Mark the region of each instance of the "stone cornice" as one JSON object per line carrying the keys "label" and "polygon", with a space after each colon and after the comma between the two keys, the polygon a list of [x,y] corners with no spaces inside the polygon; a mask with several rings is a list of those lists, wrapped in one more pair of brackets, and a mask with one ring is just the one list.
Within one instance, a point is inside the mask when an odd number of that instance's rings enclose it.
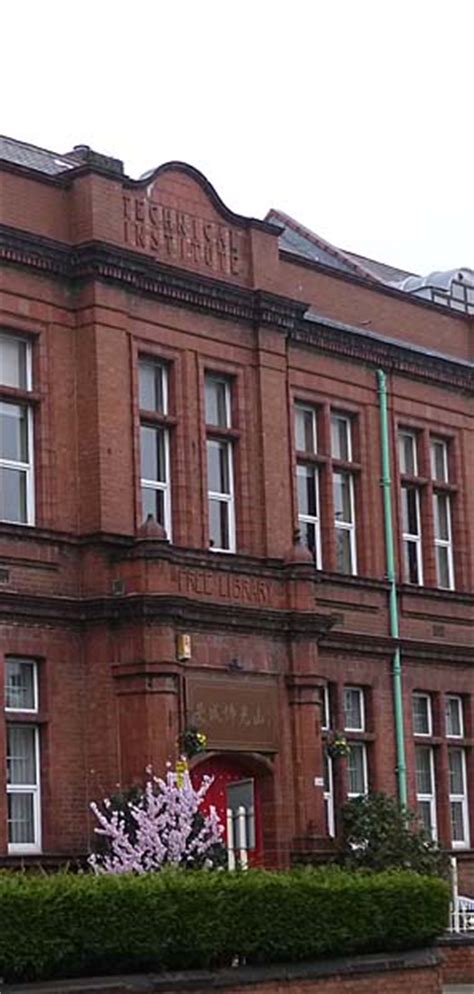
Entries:
{"label": "stone cornice", "polygon": [[276,327],[295,343],[375,367],[382,366],[388,371],[470,393],[474,390],[474,369],[467,363],[397,342],[330,320],[304,319],[309,305],[279,295],[237,286],[160,263],[145,255],[95,241],[74,247],[24,231],[0,226],[0,264],[24,267],[51,277],[78,284],[90,280],[114,284],[138,294],[149,296],[168,304],[214,314],[218,318],[259,326]]}
{"label": "stone cornice", "polygon": [[266,325],[276,327],[283,332],[289,332],[303,316],[308,305],[276,294],[240,287],[161,263],[145,255],[98,242],[92,242],[73,247],[30,233],[0,226],[0,263],[30,268],[52,277],[76,282],[98,280],[116,284],[123,288],[160,299],[164,303],[212,313],[220,318],[247,323],[253,326]]}
{"label": "stone cornice", "polygon": [[142,594],[127,596],[115,596],[87,599],[21,594],[4,591],[0,595],[0,619],[17,623],[37,623],[81,627],[104,623],[117,626],[136,622],[141,624],[174,623],[209,630],[223,629],[228,631],[265,632],[276,637],[309,638],[317,640],[326,633],[334,623],[332,615],[254,607],[205,601],[178,595]]}
{"label": "stone cornice", "polygon": [[299,322],[298,327],[290,333],[292,341],[317,349],[325,353],[333,353],[375,368],[382,367],[387,372],[391,372],[421,380],[434,382],[439,385],[470,394],[474,393],[474,368],[466,363],[457,362],[455,357],[442,356],[387,339],[366,333],[361,329],[341,325],[328,319],[323,322],[313,319]]}

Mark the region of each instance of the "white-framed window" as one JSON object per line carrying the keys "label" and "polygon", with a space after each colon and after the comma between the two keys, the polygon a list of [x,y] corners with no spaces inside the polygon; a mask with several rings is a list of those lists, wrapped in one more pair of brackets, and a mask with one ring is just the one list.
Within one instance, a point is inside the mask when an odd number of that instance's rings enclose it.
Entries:
{"label": "white-framed window", "polygon": [[321,729],[326,731],[331,728],[331,720],[330,697],[329,688],[326,684],[321,691]]}
{"label": "white-framed window", "polygon": [[334,779],[333,762],[332,757],[328,756],[324,749],[323,758],[323,765],[324,793],[323,793],[325,812],[326,828],[327,834],[331,837],[335,837],[335,816],[334,793]]}
{"label": "white-framed window", "polygon": [[415,735],[431,736],[433,734],[432,729],[432,707],[430,694],[415,692],[412,698],[412,709],[413,731]]}
{"label": "white-framed window", "polygon": [[464,734],[463,704],[462,697],[458,695],[447,695],[445,701],[446,736],[452,738],[462,738]]}
{"label": "white-framed window", "polygon": [[6,732],[8,839],[8,852],[13,853],[32,853],[41,851],[40,763],[39,752],[39,729],[33,722],[24,720],[27,714],[38,713],[38,693],[37,664],[33,661],[16,658],[7,658],[5,662],[5,699],[7,719]]}
{"label": "white-framed window", "polygon": [[0,520],[9,523],[34,525],[34,456],[33,433],[33,410],[27,399],[27,394],[32,388],[32,364],[31,343],[23,338],[1,332],[0,337],[0,392],[2,386],[13,388],[23,393],[25,397],[0,397]]}
{"label": "white-framed window", "polygon": [[207,435],[207,473],[208,495],[209,546],[212,551],[236,552],[235,499],[233,453],[233,440],[223,435],[213,435],[213,429],[228,430],[232,429],[231,385],[227,378],[212,374],[205,374],[205,411]]}
{"label": "white-framed window", "polygon": [[351,420],[348,416],[334,412],[331,416],[331,450],[332,458],[338,460],[346,462],[352,462],[352,441]]}
{"label": "white-framed window", "polygon": [[368,772],[367,749],[365,743],[359,742],[350,742],[350,751],[347,760],[348,797],[351,798],[367,794],[369,789]]}
{"label": "white-framed window", "polygon": [[435,777],[434,750],[429,746],[415,745],[416,786],[418,815],[423,826],[432,839],[437,840],[437,823]]}
{"label": "white-framed window", "polygon": [[401,490],[402,514],[403,567],[403,574],[404,582],[415,585],[421,585],[423,581],[422,548],[422,540],[420,510],[420,494],[418,486],[403,484]]}
{"label": "white-framed window", "polygon": [[[336,560],[336,568],[339,573],[353,575],[357,574],[354,478],[352,473],[344,469],[339,469],[336,465],[333,469],[333,495],[335,522]],[[331,454],[333,459],[345,462],[351,462],[353,458],[352,435],[352,422],[348,416],[336,412],[331,415]]]}
{"label": "white-framed window", "polygon": [[355,575],[357,571],[354,498],[354,481],[351,473],[336,471],[333,475],[333,491],[335,518],[336,557],[337,571],[344,574]]}
{"label": "white-framed window", "polygon": [[412,477],[416,477],[418,473],[417,442],[417,437],[415,433],[407,431],[401,431],[398,436],[399,450],[399,458],[400,474]]}
{"label": "white-framed window", "polygon": [[148,358],[144,357],[139,359],[139,406],[141,411],[147,411],[163,415],[168,415],[168,381],[167,368],[164,363]]}
{"label": "white-framed window", "polygon": [[38,690],[37,667],[36,662],[27,659],[10,657],[6,659],[5,668],[5,711],[20,711],[24,713],[36,713],[38,709]]}
{"label": "white-framed window", "polygon": [[[171,509],[170,462],[170,442],[169,429],[160,420],[168,415],[168,371],[165,364],[148,358],[140,358],[138,365],[139,388],[140,424],[141,494],[142,516],[143,521],[151,514],[164,529],[169,540],[172,536]],[[157,420],[151,420],[150,415],[154,415]]]}
{"label": "white-framed window", "polygon": [[346,731],[365,731],[365,711],[364,692],[362,687],[345,686],[344,691],[344,695],[343,699],[344,707],[344,726]]}
{"label": "white-framed window", "polygon": [[454,589],[454,573],[451,516],[451,499],[448,494],[440,492],[433,492],[434,537],[438,588],[447,589]]}
{"label": "white-framed window", "polygon": [[322,562],[319,485],[319,473],[318,466],[313,462],[305,461],[300,454],[313,455],[317,454],[317,430],[316,411],[312,408],[298,403],[295,407],[295,443],[297,455],[297,480],[298,514],[299,525],[302,542],[310,549],[314,556],[316,568],[321,570]]}
{"label": "white-framed window", "polygon": [[142,516],[144,521],[150,513],[165,530],[167,537],[171,539],[170,465],[169,442],[169,430],[160,426],[151,424],[141,423],[140,428],[141,482]]}
{"label": "white-framed window", "polygon": [[449,482],[448,449],[447,443],[444,440],[433,438],[430,445],[431,471],[432,480],[435,482]]}
{"label": "white-framed window", "polygon": [[453,848],[468,848],[470,844],[469,819],[468,806],[465,750],[457,747],[449,747],[448,752],[449,782],[449,795],[451,822],[451,839]]}

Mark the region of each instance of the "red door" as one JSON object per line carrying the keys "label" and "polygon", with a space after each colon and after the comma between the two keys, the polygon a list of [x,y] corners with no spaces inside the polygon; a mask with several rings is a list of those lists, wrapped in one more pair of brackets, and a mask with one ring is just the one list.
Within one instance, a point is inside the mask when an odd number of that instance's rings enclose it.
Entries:
{"label": "red door", "polygon": [[197,786],[204,775],[213,776],[213,781],[207,792],[203,807],[204,811],[208,810],[210,806],[214,806],[224,828],[224,840],[227,846],[227,808],[231,804],[232,791],[228,791],[228,787],[242,783],[252,781],[253,787],[254,809],[252,816],[254,820],[253,829],[248,834],[249,840],[252,847],[248,851],[249,864],[253,866],[261,865],[263,852],[262,845],[261,814],[260,794],[258,780],[247,768],[244,761],[226,756],[205,760],[193,769],[192,774],[193,783]]}

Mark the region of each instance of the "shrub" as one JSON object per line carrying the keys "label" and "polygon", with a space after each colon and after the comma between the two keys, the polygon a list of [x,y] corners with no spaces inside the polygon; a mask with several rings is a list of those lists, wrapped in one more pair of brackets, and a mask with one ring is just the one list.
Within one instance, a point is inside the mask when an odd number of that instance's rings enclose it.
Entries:
{"label": "shrub", "polygon": [[0,973],[9,982],[109,973],[208,968],[230,965],[234,956],[245,957],[248,964],[306,960],[371,951],[411,948],[429,943],[446,927],[449,897],[445,882],[405,872],[377,874],[350,873],[337,867],[283,872],[215,873],[165,870],[157,874],[36,876],[0,874]]}
{"label": "shrub", "polygon": [[379,792],[351,799],[343,808],[343,849],[340,862],[349,869],[363,868],[378,871],[390,869],[409,869],[422,874],[447,877],[449,872],[449,859],[420,826],[417,815],[399,806],[394,798]]}

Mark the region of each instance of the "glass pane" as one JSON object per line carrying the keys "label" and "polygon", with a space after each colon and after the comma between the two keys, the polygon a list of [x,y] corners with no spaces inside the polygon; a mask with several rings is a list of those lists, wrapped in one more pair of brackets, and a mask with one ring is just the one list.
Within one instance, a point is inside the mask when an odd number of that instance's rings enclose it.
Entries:
{"label": "glass pane", "polygon": [[447,481],[448,477],[447,468],[447,450],[446,443],[436,440],[431,442],[431,463],[432,477],[434,480]]}
{"label": "glass pane", "polygon": [[428,747],[421,747],[419,746],[415,748],[416,764],[416,781],[418,794],[433,794],[432,768],[431,763],[431,749]]}
{"label": "glass pane", "polygon": [[365,793],[366,789],[364,770],[364,746],[361,744],[356,744],[352,743],[350,752],[348,758],[348,789],[350,794],[361,794]]}
{"label": "glass pane", "polygon": [[462,749],[449,749],[448,752],[449,772],[450,794],[464,795],[464,776],[463,753]]}
{"label": "glass pane", "polygon": [[452,842],[466,842],[464,821],[463,802],[461,801],[454,801],[450,803],[451,823],[451,830]]}
{"label": "glass pane", "polygon": [[4,467],[0,467],[0,520],[22,523],[27,523],[27,473],[23,470],[12,469]]}
{"label": "glass pane", "polygon": [[297,465],[297,479],[298,499],[299,513],[313,517],[317,517],[318,513],[317,504],[317,471],[310,466],[306,465]]}
{"label": "glass pane", "polygon": [[429,836],[433,838],[434,836],[434,826],[432,816],[432,806],[430,801],[418,801],[417,806],[418,813],[423,827]]}
{"label": "glass pane", "polygon": [[225,550],[230,549],[229,516],[229,506],[227,502],[214,499],[210,499],[208,503],[209,511],[209,538],[211,548],[221,549]]}
{"label": "glass pane", "polygon": [[450,589],[452,585],[450,566],[449,548],[446,546],[442,546],[436,545],[436,552],[437,582],[439,587],[446,589]]}
{"label": "glass pane", "polygon": [[27,389],[27,343],[13,337],[0,335],[0,383],[3,385],[23,389]]}
{"label": "glass pane", "polygon": [[421,579],[420,572],[418,554],[418,543],[415,541],[405,540],[403,544],[404,560],[404,580],[406,583],[419,584]]}
{"label": "glass pane", "polygon": [[446,717],[446,734],[449,736],[462,736],[463,732],[462,707],[462,699],[457,697],[447,697],[445,709]]}
{"label": "glass pane", "polygon": [[165,401],[164,382],[165,370],[160,364],[148,362],[139,362],[139,404],[141,409],[166,414]]}
{"label": "glass pane", "polygon": [[323,755],[323,768],[324,786],[324,790],[326,793],[330,793],[332,789],[332,760],[324,750]]}
{"label": "glass pane", "polygon": [[36,785],[36,765],[35,761],[36,731],[34,727],[25,725],[7,725],[7,782],[11,785]]}
{"label": "glass pane", "polygon": [[295,442],[297,451],[302,451],[316,453],[315,417],[315,412],[310,409],[300,407],[296,407],[295,412]]}
{"label": "glass pane", "polygon": [[230,494],[229,459],[229,443],[210,439],[207,443],[207,460],[208,482],[208,490],[214,493]]}
{"label": "glass pane", "polygon": [[228,391],[229,387],[227,381],[212,377],[206,377],[205,382],[205,412],[206,424],[222,427],[230,427],[230,420],[228,408]]}
{"label": "glass pane", "polygon": [[142,501],[142,518],[144,522],[150,514],[154,517],[159,524],[165,527],[165,495],[163,490],[152,488],[142,487],[141,493]]}
{"label": "glass pane", "polygon": [[401,433],[399,437],[399,451],[400,473],[411,476],[417,476],[416,439],[414,435]]}
{"label": "glass pane", "polygon": [[347,473],[333,473],[333,490],[335,517],[336,522],[341,521],[347,523],[352,523],[351,494],[351,476]]}
{"label": "glass pane", "polygon": [[402,499],[402,511],[403,533],[418,536],[419,534],[418,511],[418,503],[419,497],[417,488],[413,487],[402,487],[401,495]]}
{"label": "glass pane", "polygon": [[16,792],[8,794],[8,840],[10,844],[25,845],[34,844],[36,841],[35,836],[34,813],[34,795],[31,793]]}
{"label": "glass pane", "polygon": [[348,419],[340,416],[331,416],[331,452],[333,458],[348,461],[351,459],[350,444],[350,423]]}
{"label": "glass pane", "polygon": [[141,450],[141,479],[166,483],[165,437],[165,433],[163,429],[153,427],[146,425],[142,425],[140,430]]}
{"label": "glass pane", "polygon": [[435,538],[447,541],[449,540],[449,497],[444,494],[434,494],[433,500],[434,502],[434,512]]}
{"label": "glass pane", "polygon": [[0,403],[0,458],[26,463],[28,462],[28,429],[27,408],[18,405],[7,403]]}
{"label": "glass pane", "polygon": [[363,691],[357,688],[344,688],[344,706],[345,728],[353,730],[363,730]]}
{"label": "glass pane", "polygon": [[431,735],[430,711],[431,713],[430,700],[427,696],[423,695],[414,694],[412,706],[413,720],[413,730],[415,734],[420,734]]}
{"label": "glass pane", "polygon": [[35,682],[34,677],[35,665],[33,662],[10,659],[6,661],[5,706],[12,709],[23,709],[32,710],[36,708],[35,693]]}
{"label": "glass pane", "polygon": [[300,520],[299,524],[300,526],[300,530],[301,542],[306,546],[315,554],[317,547],[317,534],[316,525],[310,522]]}
{"label": "glass pane", "polygon": [[353,571],[352,551],[351,542],[351,534],[350,530],[341,528],[336,528],[335,536],[336,542],[336,571],[342,574],[352,575]]}

